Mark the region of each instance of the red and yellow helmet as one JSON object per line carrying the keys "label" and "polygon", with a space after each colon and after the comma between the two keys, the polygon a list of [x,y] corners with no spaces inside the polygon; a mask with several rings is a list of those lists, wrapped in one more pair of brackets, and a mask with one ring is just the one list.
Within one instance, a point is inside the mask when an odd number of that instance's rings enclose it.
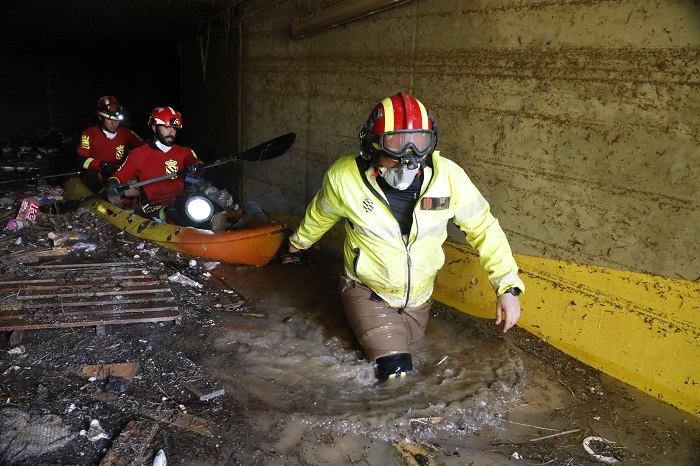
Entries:
{"label": "red and yellow helmet", "polygon": [[117,100],[114,96],[103,96],[98,100],[96,110],[97,115],[104,118],[112,120],[124,120],[124,111],[122,106]]}
{"label": "red and yellow helmet", "polygon": [[375,106],[359,135],[361,146],[361,155],[369,161],[374,153],[381,153],[386,156],[403,163],[417,163],[429,156],[435,149],[438,137],[437,125],[432,115],[421,102],[404,92],[400,92],[394,96],[388,97]]}
{"label": "red and yellow helmet", "polygon": [[159,125],[163,125],[180,129],[182,128],[182,118],[179,112],[170,107],[156,107],[153,111],[149,119],[148,124],[150,126],[154,124]]}

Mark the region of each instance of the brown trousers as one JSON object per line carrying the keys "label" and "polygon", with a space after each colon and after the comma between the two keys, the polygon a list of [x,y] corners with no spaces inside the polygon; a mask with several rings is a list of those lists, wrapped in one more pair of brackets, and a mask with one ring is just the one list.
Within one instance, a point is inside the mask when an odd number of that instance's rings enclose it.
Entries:
{"label": "brown trousers", "polygon": [[378,358],[394,354],[409,353],[409,345],[423,337],[427,323],[430,309],[432,305],[432,299],[417,307],[403,309],[400,314],[397,308],[388,307],[380,298],[379,302],[372,299],[373,292],[363,284],[349,279],[343,276],[340,281],[340,293],[346,315],[355,335],[363,349],[364,353],[372,362]]}

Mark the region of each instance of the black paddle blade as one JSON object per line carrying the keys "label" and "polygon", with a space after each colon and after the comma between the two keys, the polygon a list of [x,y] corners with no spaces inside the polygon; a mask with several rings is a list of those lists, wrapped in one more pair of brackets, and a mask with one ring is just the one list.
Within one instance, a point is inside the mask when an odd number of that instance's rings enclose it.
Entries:
{"label": "black paddle blade", "polygon": [[288,133],[286,134],[275,138],[245,151],[234,158],[238,160],[247,161],[263,161],[272,159],[280,156],[289,150],[295,141],[296,137],[296,133]]}

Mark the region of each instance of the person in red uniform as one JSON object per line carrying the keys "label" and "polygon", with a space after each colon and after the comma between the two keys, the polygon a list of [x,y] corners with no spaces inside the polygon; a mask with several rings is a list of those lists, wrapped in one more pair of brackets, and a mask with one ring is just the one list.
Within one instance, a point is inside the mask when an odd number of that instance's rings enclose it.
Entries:
{"label": "person in red uniform", "polygon": [[[107,191],[110,202],[120,207],[120,186],[133,179],[143,181],[183,170],[189,175],[201,174],[203,164],[191,148],[174,144],[178,129],[182,129],[182,118],[179,112],[170,107],[158,107],[153,110],[148,123],[154,133],[154,141],[132,150],[125,162],[108,180]],[[195,226],[182,212],[182,202],[185,189],[185,176],[175,174],[173,177],[141,186],[135,211],[142,216],[184,226]]]}
{"label": "person in red uniform", "polygon": [[89,127],[82,132],[79,146],[77,150],[77,162],[80,168],[85,170],[83,176],[89,188],[93,191],[98,191],[104,187],[109,176],[113,174],[124,161],[129,151],[146,143],[143,139],[129,128],[121,126],[124,120],[124,109],[114,96],[103,96],[98,100],[96,111],[100,123]]}

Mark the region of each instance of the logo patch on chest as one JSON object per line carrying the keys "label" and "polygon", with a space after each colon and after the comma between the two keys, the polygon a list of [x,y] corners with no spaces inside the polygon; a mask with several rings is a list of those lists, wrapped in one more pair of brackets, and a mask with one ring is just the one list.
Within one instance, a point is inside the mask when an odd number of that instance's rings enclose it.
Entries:
{"label": "logo patch on chest", "polygon": [[364,211],[368,213],[374,210],[374,203],[371,198],[367,197],[363,200],[362,204]]}
{"label": "logo patch on chest", "polygon": [[[178,165],[177,161],[170,159],[165,162],[165,172],[166,174],[175,173],[178,171]],[[175,177],[174,177],[170,179],[175,179]]]}
{"label": "logo patch on chest", "polygon": [[116,160],[122,160],[122,159],[124,156],[125,146],[123,145],[118,145],[116,149]]}
{"label": "logo patch on chest", "polygon": [[434,198],[426,197],[421,200],[421,210],[445,210],[449,208],[450,204],[450,197],[442,197]]}

